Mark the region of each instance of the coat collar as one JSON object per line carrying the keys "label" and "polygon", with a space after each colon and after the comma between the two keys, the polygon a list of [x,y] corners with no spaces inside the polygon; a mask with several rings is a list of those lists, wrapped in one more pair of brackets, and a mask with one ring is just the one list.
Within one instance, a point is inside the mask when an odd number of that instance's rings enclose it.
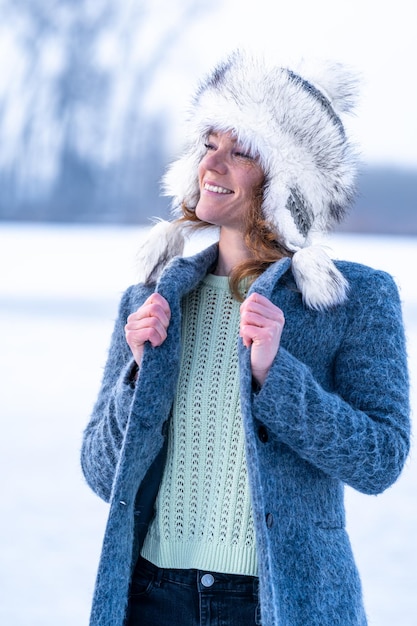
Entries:
{"label": "coat collar", "polygon": [[[218,243],[216,243],[193,256],[189,257],[175,257],[165,268],[156,286],[155,290],[162,295],[169,301],[173,299],[180,298],[198,285],[198,284],[215,264],[218,254]],[[291,259],[286,257],[270,265],[267,269],[251,286],[247,294],[249,295],[254,292],[259,293],[270,299],[275,285],[291,265]]]}
{"label": "coat collar", "polygon": [[284,257],[269,266],[252,284],[248,292],[248,295],[255,292],[266,297],[266,298],[271,299],[272,291],[279,280],[291,266],[291,259],[288,257]]}
{"label": "coat collar", "polygon": [[175,257],[165,268],[156,285],[155,291],[159,293],[170,302],[174,299],[180,298],[197,286],[215,263],[218,255],[218,244],[216,243],[191,257]]}

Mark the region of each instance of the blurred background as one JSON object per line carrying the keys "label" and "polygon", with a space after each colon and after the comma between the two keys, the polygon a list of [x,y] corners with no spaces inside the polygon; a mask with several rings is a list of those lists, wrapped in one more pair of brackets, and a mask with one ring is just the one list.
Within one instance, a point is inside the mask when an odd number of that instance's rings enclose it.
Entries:
{"label": "blurred background", "polygon": [[[311,56],[345,62],[362,75],[361,97],[355,115],[348,121],[348,131],[362,151],[358,198],[346,222],[328,239],[335,257],[356,260],[392,273],[400,289],[409,348],[413,415],[416,407],[417,365],[417,120],[415,11],[412,0],[294,0],[287,2],[225,0],[0,0],[0,418],[1,422],[0,561],[0,622],[9,626],[87,626],[91,597],[108,507],[89,491],[80,472],[79,456],[82,434],[96,397],[120,295],[135,279],[135,254],[153,216],[168,216],[169,202],[160,195],[159,182],[166,166],[182,146],[184,117],[190,97],[199,79],[226,53],[239,45],[273,52],[284,64]],[[348,528],[361,574],[370,626],[415,626],[417,610],[417,466],[414,446],[403,474],[394,487],[375,499],[347,490]]]}
{"label": "blurred background", "polygon": [[412,0],[357,1],[299,0],[287,3],[265,0],[244,4],[236,0],[127,0],[121,4],[112,0],[0,0],[0,220],[70,223],[144,223],[151,216],[166,213],[167,201],[159,196],[159,181],[166,164],[181,143],[181,120],[197,80],[226,52],[239,45],[273,51],[284,63],[303,56],[337,59],[355,68],[362,76],[361,100],[350,130],[363,151],[358,202],[343,230],[417,235],[416,201],[417,195],[417,93],[413,66],[416,50],[414,27],[415,19]]}

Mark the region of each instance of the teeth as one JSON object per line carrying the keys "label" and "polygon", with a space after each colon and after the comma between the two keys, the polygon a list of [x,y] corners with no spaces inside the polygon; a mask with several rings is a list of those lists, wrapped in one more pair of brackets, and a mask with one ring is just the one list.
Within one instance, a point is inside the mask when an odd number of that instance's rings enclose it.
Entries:
{"label": "teeth", "polygon": [[206,183],[204,186],[205,189],[212,192],[222,194],[230,194],[233,192],[232,191],[219,186],[217,186],[211,185]]}

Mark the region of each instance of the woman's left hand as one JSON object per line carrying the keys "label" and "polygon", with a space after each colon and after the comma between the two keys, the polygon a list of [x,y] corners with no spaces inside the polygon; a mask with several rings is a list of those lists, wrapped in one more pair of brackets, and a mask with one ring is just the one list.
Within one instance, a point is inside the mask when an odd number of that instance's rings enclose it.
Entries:
{"label": "woman's left hand", "polygon": [[253,378],[261,385],[263,384],[279,348],[281,336],[285,321],[284,315],[282,310],[265,297],[256,293],[252,293],[242,304],[240,310],[241,315],[240,328],[240,335],[246,348],[252,346],[251,353],[251,365]]}

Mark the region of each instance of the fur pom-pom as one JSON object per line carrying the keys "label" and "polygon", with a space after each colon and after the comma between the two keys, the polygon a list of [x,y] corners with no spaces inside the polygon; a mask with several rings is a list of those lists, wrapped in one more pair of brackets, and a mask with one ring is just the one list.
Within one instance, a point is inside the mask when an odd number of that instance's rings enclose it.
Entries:
{"label": "fur pom-pom", "polygon": [[358,73],[352,70],[348,67],[340,63],[327,61],[314,61],[308,62],[303,60],[297,69],[298,74],[312,84],[327,97],[337,115],[351,111],[357,103],[360,83]]}
{"label": "fur pom-pom", "polygon": [[304,302],[309,308],[320,311],[342,303],[346,300],[349,287],[348,282],[340,272],[322,247],[318,245],[311,245],[296,252],[292,259],[292,269],[295,281],[301,292]]}
{"label": "fur pom-pom", "polygon": [[137,255],[138,273],[138,281],[147,283],[156,281],[165,265],[175,256],[182,255],[184,247],[184,237],[181,226],[178,222],[171,222],[164,220],[158,220],[151,230],[147,238],[140,248]]}
{"label": "fur pom-pom", "polygon": [[183,156],[172,163],[167,169],[162,179],[162,191],[164,195],[173,197],[171,214],[175,217],[181,216],[181,203],[184,202],[190,208],[195,208],[199,198],[198,171],[198,166],[205,150],[203,140],[196,138],[194,147],[189,152],[185,152]]}

